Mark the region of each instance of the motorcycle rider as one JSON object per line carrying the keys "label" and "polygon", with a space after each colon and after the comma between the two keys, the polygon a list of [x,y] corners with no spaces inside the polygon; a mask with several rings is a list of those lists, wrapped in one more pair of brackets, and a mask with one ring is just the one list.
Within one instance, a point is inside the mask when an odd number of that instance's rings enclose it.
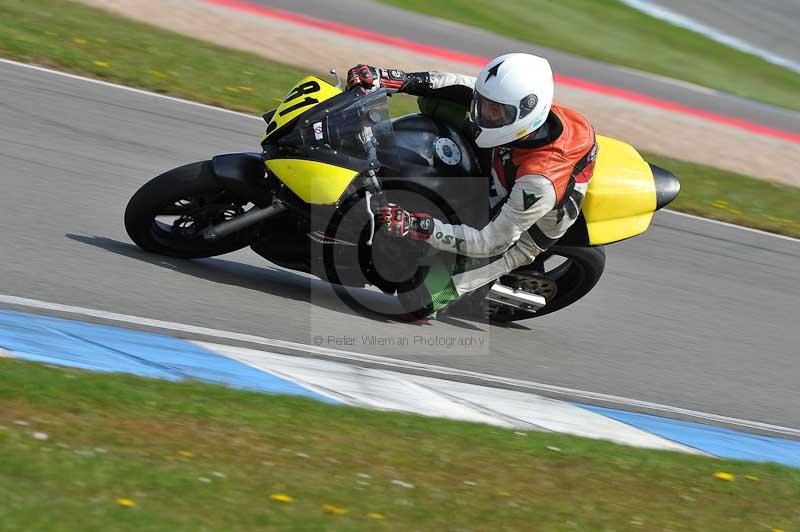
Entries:
{"label": "motorcycle rider", "polygon": [[444,282],[427,280],[401,297],[404,306],[417,318],[433,315],[464,295],[482,288],[487,291],[494,281],[520,267],[532,263],[538,255],[554,244],[578,218],[593,170],[597,151],[594,131],[587,119],[575,111],[553,103],[554,82],[549,62],[544,58],[522,53],[511,53],[493,59],[482,69],[477,78],[445,72],[405,72],[395,69],[381,69],[361,64],[348,70],[347,89],[373,90],[378,88],[451,102],[468,109],[476,147],[491,151],[489,205],[494,217],[481,229],[463,225],[450,225],[422,212],[410,212],[397,205],[382,208],[377,215],[378,223],[386,225],[389,236],[426,241],[436,249],[484,259],[478,267],[452,275]]}

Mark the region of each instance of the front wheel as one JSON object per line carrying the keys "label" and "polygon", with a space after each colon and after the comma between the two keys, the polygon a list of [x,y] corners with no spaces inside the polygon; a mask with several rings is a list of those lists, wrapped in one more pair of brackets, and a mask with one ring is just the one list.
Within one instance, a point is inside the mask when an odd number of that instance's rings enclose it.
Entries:
{"label": "front wheel", "polygon": [[207,228],[242,214],[245,206],[242,201],[219,185],[214,175],[211,161],[202,161],[175,168],[156,177],[141,187],[130,200],[125,211],[125,228],[130,237],[141,249],[162,255],[179,258],[205,258],[232,252],[248,246],[253,239],[252,231],[245,230],[217,240],[203,239],[202,232]]}
{"label": "front wheel", "polygon": [[501,283],[512,288],[518,288],[545,297],[546,305],[534,313],[486,301],[486,317],[493,321],[500,322],[518,321],[541,316],[554,312],[574,303],[591,291],[602,275],[605,264],[605,253],[603,247],[578,247],[557,245],[541,254],[533,264],[519,269],[500,279]]}

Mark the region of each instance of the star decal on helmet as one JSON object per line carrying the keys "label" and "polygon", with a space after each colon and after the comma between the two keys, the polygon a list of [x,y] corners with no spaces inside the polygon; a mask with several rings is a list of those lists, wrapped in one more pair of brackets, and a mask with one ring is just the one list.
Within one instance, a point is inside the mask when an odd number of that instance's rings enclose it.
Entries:
{"label": "star decal on helmet", "polygon": [[485,82],[489,82],[488,81],[492,76],[497,77],[499,68],[505,61],[500,61],[500,62],[490,68],[486,77]]}

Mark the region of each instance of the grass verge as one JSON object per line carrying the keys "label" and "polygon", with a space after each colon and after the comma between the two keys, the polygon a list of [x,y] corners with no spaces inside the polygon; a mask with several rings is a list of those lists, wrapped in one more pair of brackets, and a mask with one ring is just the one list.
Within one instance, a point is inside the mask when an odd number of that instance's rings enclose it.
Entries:
{"label": "grass verge", "polygon": [[800,111],[800,74],[716,42],[704,36],[644,14],[615,0],[572,0],[561,2],[549,0],[507,0],[500,2],[488,0],[379,0],[385,3],[409,10],[482,28],[495,33],[602,61],[621,65],[695,83],[727,92]]}
{"label": "grass verge", "polygon": [[[292,85],[308,72],[252,54],[228,49],[128,20],[101,10],[62,0],[0,0],[0,56],[49,66],[79,74],[240,111],[259,114],[276,106]],[[410,111],[412,103],[409,97],[400,104]],[[327,79],[327,74],[317,73]]]}
{"label": "grass verge", "polygon": [[[154,28],[81,5],[57,0],[0,0],[0,19],[7,23],[0,25],[0,55],[23,61],[39,63],[76,73],[246,112],[258,114],[272,107],[294,82],[307,74],[299,69],[269,61],[256,55],[235,51]],[[672,208],[793,236],[800,237],[800,212],[791,207],[800,203],[800,189],[771,183],[699,165],[658,156],[647,156],[653,161],[675,172],[682,179],[683,191]],[[392,98],[393,113],[402,114],[416,111],[414,99],[405,96]]]}
{"label": "grass verge", "polygon": [[675,210],[800,238],[800,212],[797,208],[800,203],[800,188],[754,178],[715,168],[653,154],[643,153],[646,160],[668,169],[680,178],[682,190],[678,197],[668,208]]}
{"label": "grass verge", "polygon": [[[272,396],[195,383],[176,383],[115,374],[96,374],[46,367],[31,362],[0,359],[0,496],[0,519],[4,530],[419,530],[471,529],[498,530],[538,530],[788,530],[800,525],[800,470],[769,464],[730,462],[679,453],[650,451],[550,433],[522,433],[483,425],[327,405],[300,398]],[[729,481],[714,476],[720,470],[733,476]]]}

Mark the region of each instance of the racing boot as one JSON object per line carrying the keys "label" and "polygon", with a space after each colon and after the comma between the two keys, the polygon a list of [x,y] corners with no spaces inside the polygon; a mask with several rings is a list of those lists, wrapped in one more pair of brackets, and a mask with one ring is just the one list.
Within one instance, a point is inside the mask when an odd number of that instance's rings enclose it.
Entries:
{"label": "racing boot", "polygon": [[406,318],[412,321],[436,318],[437,313],[460,298],[451,279],[450,273],[441,262],[437,261],[433,265],[420,267],[412,279],[402,285],[398,290],[398,297],[401,304],[406,313]]}

